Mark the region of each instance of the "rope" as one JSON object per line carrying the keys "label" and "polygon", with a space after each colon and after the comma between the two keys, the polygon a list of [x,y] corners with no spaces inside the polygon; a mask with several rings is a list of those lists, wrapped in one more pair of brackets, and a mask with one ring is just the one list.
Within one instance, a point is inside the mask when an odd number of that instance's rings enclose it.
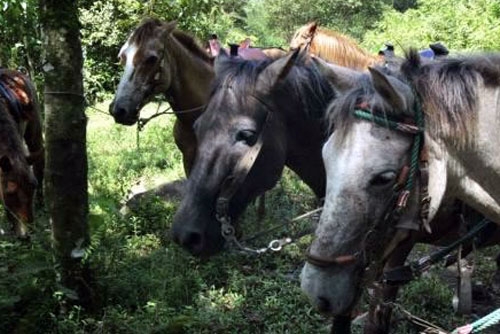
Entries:
{"label": "rope", "polygon": [[462,334],[477,333],[494,325],[500,322],[500,308],[491,313],[479,319],[471,324],[466,325],[455,329],[451,334]]}
{"label": "rope", "polygon": [[396,210],[401,210],[406,206],[406,202],[414,185],[416,179],[416,175],[419,167],[419,158],[421,147],[423,141],[424,123],[423,114],[419,104],[416,105],[414,116],[415,118],[415,125],[392,120],[386,117],[382,117],[374,114],[368,109],[358,108],[354,110],[354,115],[361,119],[374,122],[378,125],[387,127],[390,129],[415,135],[411,150],[409,172],[405,185],[401,192],[397,201],[397,206]]}

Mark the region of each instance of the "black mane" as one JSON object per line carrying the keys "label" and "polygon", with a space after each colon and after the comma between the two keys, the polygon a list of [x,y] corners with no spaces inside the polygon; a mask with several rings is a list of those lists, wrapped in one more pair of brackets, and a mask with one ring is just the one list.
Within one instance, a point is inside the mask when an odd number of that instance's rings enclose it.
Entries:
{"label": "black mane", "polygon": [[[334,97],[334,93],[333,89],[327,80],[321,75],[313,64],[309,62],[307,56],[303,55],[299,55],[294,65],[286,77],[271,94],[280,101],[280,106],[284,104],[299,108],[304,112],[307,117],[313,117],[317,118],[323,115],[330,100]],[[224,61],[226,62],[221,68],[217,70],[216,77],[212,87],[211,99],[223,89],[230,88],[234,91],[239,104],[245,105],[248,101],[250,95],[256,94],[256,88],[259,75],[270,65],[275,61],[280,59],[253,60],[246,60],[234,57]]]}

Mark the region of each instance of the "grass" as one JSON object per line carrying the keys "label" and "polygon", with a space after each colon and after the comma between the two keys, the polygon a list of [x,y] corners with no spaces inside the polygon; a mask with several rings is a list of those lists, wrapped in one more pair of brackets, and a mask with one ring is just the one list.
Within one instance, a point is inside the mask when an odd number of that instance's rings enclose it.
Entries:
{"label": "grass", "polygon": [[[272,333],[328,333],[330,321],[316,312],[301,293],[297,275],[303,262],[303,254],[310,241],[309,236],[277,253],[266,254],[256,257],[228,251],[207,261],[193,258],[170,241],[167,235],[178,203],[151,198],[142,201],[138,210],[124,217],[119,211],[130,189],[141,180],[150,187],[159,182],[176,180],[184,176],[180,154],[172,139],[173,116],[163,116],[151,121],[137,138],[136,128],[116,125],[110,117],[89,109],[88,138],[90,215],[91,245],[87,251],[86,258],[94,276],[96,309],[91,311],[65,305],[65,298],[71,293],[58,286],[50,250],[50,229],[46,213],[39,212],[31,244],[4,237],[0,240],[0,326],[2,333]],[[267,213],[264,222],[256,224],[256,208],[251,205],[244,217],[244,235],[250,235],[257,231],[314,208],[316,201],[310,190],[290,172],[286,170],[277,187],[267,195]],[[399,302],[416,314],[450,328],[467,320],[453,315],[450,287],[439,279],[439,271],[433,271],[430,278],[417,280],[403,289]],[[481,279],[486,282],[492,271],[492,260],[479,264]],[[285,231],[256,241],[254,245],[261,247],[271,240],[294,232]],[[408,323],[401,323],[395,333],[418,333]],[[101,104],[97,108],[107,110],[107,105]],[[361,328],[355,327],[355,333],[361,333]],[[150,106],[149,114],[156,109]]]}

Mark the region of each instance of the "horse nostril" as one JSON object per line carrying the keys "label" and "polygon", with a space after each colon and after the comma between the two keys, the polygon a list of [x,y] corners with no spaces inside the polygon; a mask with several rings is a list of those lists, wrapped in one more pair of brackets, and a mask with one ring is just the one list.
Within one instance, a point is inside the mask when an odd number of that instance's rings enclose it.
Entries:
{"label": "horse nostril", "polygon": [[126,115],[126,111],[125,108],[121,107],[117,107],[113,109],[113,116],[118,119],[122,119]]}
{"label": "horse nostril", "polygon": [[332,306],[328,299],[320,296],[320,297],[317,298],[317,307],[319,311],[323,313],[327,313],[331,312],[332,308]]}
{"label": "horse nostril", "polygon": [[189,231],[184,233],[184,234],[180,236],[176,236],[176,242],[177,242],[183,247],[194,253],[198,253],[202,250],[203,246],[203,239],[202,234],[196,231]]}

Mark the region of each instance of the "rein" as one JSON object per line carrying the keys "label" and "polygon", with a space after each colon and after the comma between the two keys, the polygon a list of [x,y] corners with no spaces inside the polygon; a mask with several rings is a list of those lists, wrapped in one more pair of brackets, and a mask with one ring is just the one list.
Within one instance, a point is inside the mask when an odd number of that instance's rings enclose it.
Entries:
{"label": "rein", "polygon": [[[287,237],[270,241],[267,247],[259,248],[251,248],[244,245],[237,239],[235,227],[232,222],[229,212],[229,203],[245,180],[253,166],[262,148],[264,135],[270,122],[272,115],[272,109],[262,100],[255,96],[253,97],[266,107],[266,115],[261,130],[255,143],[240,159],[233,168],[233,172],[225,178],[222,184],[220,192],[216,200],[216,211],[215,218],[221,225],[221,234],[229,247],[233,246],[242,251],[253,254],[261,254],[270,250],[275,251],[280,251],[282,247],[292,243],[293,239],[296,239],[312,232],[310,231],[299,234],[293,237]],[[283,226],[296,222],[319,212],[322,208],[319,208],[299,216],[282,224],[272,227],[266,231],[261,232],[243,241],[249,241],[260,237]]]}
{"label": "rein", "polygon": [[245,248],[237,240],[235,227],[233,226],[229,212],[229,203],[232,198],[246,178],[254,164],[261,150],[263,143],[263,137],[271,116],[271,112],[267,110],[263,125],[256,142],[242,157],[236,164],[233,170],[233,173],[226,177],[222,184],[221,190],[216,201],[216,219],[221,225],[221,234],[228,244],[235,244],[239,248],[245,250]]}

